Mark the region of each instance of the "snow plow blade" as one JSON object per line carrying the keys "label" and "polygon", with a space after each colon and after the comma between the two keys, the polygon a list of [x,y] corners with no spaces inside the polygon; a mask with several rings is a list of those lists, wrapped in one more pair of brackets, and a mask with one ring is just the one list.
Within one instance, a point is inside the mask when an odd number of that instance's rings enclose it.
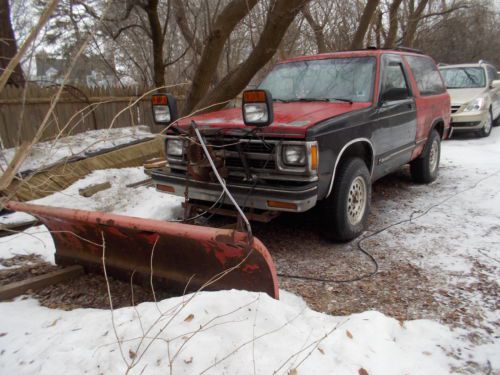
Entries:
{"label": "snow plow blade", "polygon": [[9,202],[5,205],[9,210],[26,212],[35,216],[48,228],[56,246],[55,260],[58,265],[83,265],[88,272],[103,273],[103,249],[105,254],[106,271],[109,275],[129,283],[133,272],[133,281],[150,287],[150,272],[152,263],[155,286],[177,294],[195,291],[201,288],[205,290],[239,289],[266,293],[274,298],[278,299],[278,285],[276,272],[271,256],[261,241],[255,237],[250,247],[245,233],[228,229],[221,229],[162,221],[91,211],[52,207],[15,202]]}

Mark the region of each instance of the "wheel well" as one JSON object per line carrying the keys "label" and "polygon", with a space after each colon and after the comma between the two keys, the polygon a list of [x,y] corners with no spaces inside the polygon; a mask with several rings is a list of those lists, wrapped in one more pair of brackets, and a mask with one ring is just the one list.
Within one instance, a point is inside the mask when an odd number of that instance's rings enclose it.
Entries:
{"label": "wheel well", "polygon": [[371,145],[367,142],[363,141],[359,141],[348,146],[346,150],[340,155],[340,159],[338,163],[339,164],[348,158],[354,157],[358,157],[362,159],[365,163],[370,173],[372,172],[373,160],[373,151]]}
{"label": "wheel well", "polygon": [[434,128],[439,134],[441,139],[443,139],[444,133],[444,122],[440,121],[435,124]]}

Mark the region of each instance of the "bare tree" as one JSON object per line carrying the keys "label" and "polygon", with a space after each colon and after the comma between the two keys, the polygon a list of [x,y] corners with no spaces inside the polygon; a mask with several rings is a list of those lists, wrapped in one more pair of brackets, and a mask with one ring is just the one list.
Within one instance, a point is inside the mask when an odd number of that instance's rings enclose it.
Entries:
{"label": "bare tree", "polygon": [[259,41],[246,60],[239,65],[236,69],[225,77],[196,104],[196,108],[202,108],[212,104],[226,101],[232,99],[242,91],[252,78],[275,54],[281,41],[289,26],[301,10],[308,0],[275,0],[268,14],[266,23],[260,36]]}
{"label": "bare tree", "polygon": [[363,48],[364,40],[372,19],[373,15],[374,15],[379,4],[380,0],[368,0],[364,9],[361,17],[355,34],[351,43],[351,49],[359,49]]}
{"label": "bare tree", "polygon": [[[0,69],[3,73],[10,61],[17,53],[17,45],[11,22],[10,8],[8,0],[0,0]],[[25,81],[24,75],[20,64],[18,62],[7,82],[9,84],[20,86],[24,85]]]}
{"label": "bare tree", "polygon": [[389,27],[385,41],[384,48],[393,48],[395,45],[398,29],[398,13],[402,0],[393,0],[390,5],[388,15],[389,13]]}
{"label": "bare tree", "polygon": [[[250,9],[254,7],[258,0],[231,0],[218,16],[205,42],[201,57],[193,77],[191,86],[184,108],[184,112],[188,113],[192,111],[195,107],[200,102],[210,89],[210,84],[215,73],[225,44],[231,33],[241,20],[249,13]],[[177,7],[182,6],[178,1]]]}

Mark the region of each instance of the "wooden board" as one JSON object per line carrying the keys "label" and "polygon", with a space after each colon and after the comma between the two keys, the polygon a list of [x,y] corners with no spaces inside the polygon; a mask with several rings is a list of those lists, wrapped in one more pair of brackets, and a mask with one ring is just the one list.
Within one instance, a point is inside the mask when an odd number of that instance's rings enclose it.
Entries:
{"label": "wooden board", "polygon": [[84,268],[78,265],[74,265],[63,269],[51,272],[47,274],[34,277],[21,281],[8,284],[0,287],[0,301],[11,299],[21,295],[25,293],[29,290],[38,290],[50,285],[69,280],[84,274]]}

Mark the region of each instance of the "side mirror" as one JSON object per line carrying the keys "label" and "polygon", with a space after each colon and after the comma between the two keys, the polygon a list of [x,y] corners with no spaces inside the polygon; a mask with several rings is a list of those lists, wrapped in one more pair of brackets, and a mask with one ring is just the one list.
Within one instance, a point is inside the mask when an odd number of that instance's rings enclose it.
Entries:
{"label": "side mirror", "polygon": [[493,80],[491,84],[491,87],[494,88],[500,88],[500,80]]}
{"label": "side mirror", "polygon": [[156,94],[151,97],[151,102],[152,106],[153,116],[155,123],[163,125],[167,125],[178,119],[177,103],[176,99],[173,95],[169,94]]}
{"label": "side mirror", "polygon": [[271,93],[267,90],[247,90],[243,92],[242,105],[243,118],[245,125],[254,126],[259,126],[261,127],[266,126],[272,123],[274,119],[273,112],[273,105]]}
{"label": "side mirror", "polygon": [[410,96],[409,95],[408,89],[404,88],[391,88],[387,90],[381,95],[381,102],[384,102],[402,100],[406,99]]}

